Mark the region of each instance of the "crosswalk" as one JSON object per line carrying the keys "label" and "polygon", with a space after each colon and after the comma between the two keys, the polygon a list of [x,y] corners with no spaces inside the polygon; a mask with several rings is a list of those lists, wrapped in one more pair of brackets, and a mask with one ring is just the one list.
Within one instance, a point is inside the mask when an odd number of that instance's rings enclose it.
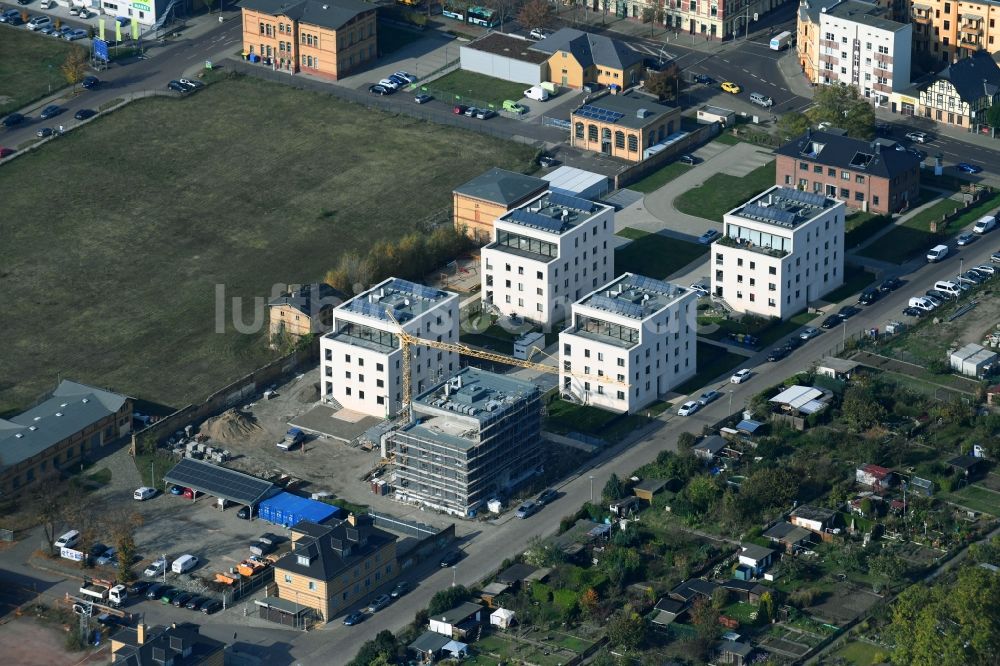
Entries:
{"label": "crosswalk", "polygon": [[661,56],[664,61],[677,59],[676,55],[665,50],[641,43],[630,43],[627,45],[635,51],[644,55],[660,58]]}

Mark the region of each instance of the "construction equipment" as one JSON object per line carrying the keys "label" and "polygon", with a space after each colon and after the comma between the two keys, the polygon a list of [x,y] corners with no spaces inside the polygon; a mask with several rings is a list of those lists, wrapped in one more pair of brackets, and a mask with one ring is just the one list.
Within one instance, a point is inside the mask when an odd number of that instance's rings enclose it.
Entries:
{"label": "construction equipment", "polygon": [[[560,374],[560,368],[527,360],[523,360],[502,354],[476,349],[460,343],[434,341],[418,337],[407,332],[395,317],[389,307],[384,310],[388,318],[398,329],[396,333],[400,340],[403,360],[402,367],[403,384],[402,389],[402,408],[399,415],[408,420],[411,416],[411,374],[410,351],[411,345],[418,345],[461,354],[485,360],[548,373]],[[596,376],[564,370],[562,372],[571,376],[596,382],[614,384],[628,388],[628,383],[619,381],[608,376]]]}

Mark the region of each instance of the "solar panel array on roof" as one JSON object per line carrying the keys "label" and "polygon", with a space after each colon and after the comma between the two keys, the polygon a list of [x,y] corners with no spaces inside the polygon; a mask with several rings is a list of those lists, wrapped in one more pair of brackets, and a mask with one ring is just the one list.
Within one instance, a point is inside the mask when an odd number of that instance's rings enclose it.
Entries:
{"label": "solar panel array on roof", "polygon": [[516,209],[509,214],[508,219],[515,222],[547,231],[558,234],[562,232],[565,224],[560,220],[552,218],[548,216],[522,209]]}
{"label": "solar panel array on roof", "polygon": [[791,227],[795,225],[796,215],[788,211],[781,210],[771,207],[765,207],[755,204],[749,204],[743,207],[742,212],[744,216],[773,222],[783,226]]}
{"label": "solar panel array on roof", "polygon": [[359,298],[351,301],[349,311],[357,312],[363,315],[371,318],[389,321],[386,311],[386,307],[383,305],[371,303],[363,298]]}
{"label": "solar panel array on roof", "polygon": [[594,295],[589,300],[587,304],[595,308],[623,315],[637,319],[642,319],[644,315],[642,306],[637,305],[623,300],[611,298],[601,295]]}
{"label": "solar panel array on roof", "polygon": [[815,193],[789,188],[780,188],[776,194],[782,198],[806,204],[812,206],[821,208],[825,206],[826,200],[825,196]]}
{"label": "solar panel array on roof", "polygon": [[625,114],[620,112],[602,108],[592,105],[584,105],[576,110],[575,114],[579,116],[604,122],[614,123],[623,118]]}
{"label": "solar panel array on roof", "polygon": [[664,294],[669,296],[676,291],[683,289],[659,280],[639,275],[635,275],[630,280],[631,284],[637,288]]}
{"label": "solar panel array on roof", "polygon": [[442,296],[442,292],[424,285],[397,278],[395,278],[390,286],[395,289],[424,299],[433,301],[438,299]]}
{"label": "solar panel array on roof", "polygon": [[596,209],[596,205],[591,201],[570,195],[557,192],[551,192],[548,197],[549,203],[554,206],[560,206],[591,213]]}
{"label": "solar panel array on roof", "polygon": [[166,482],[194,489],[216,497],[227,499],[240,504],[257,504],[273,487],[273,483],[226,468],[189,458],[184,458],[163,477]]}

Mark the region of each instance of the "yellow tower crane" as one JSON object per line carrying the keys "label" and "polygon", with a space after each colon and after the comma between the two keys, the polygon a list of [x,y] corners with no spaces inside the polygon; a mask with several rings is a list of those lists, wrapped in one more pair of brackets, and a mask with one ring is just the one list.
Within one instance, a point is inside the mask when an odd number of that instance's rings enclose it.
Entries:
{"label": "yellow tower crane", "polygon": [[[400,414],[409,419],[412,399],[410,349],[413,344],[461,354],[490,361],[548,373],[560,374],[559,368],[550,365],[519,359],[505,355],[472,348],[464,344],[449,342],[442,342],[421,338],[406,332],[392,313],[390,307],[385,309],[387,316],[397,328],[396,334],[400,340],[403,359],[402,368],[403,383],[402,392],[403,405]],[[628,388],[630,384],[605,376],[596,376],[564,370],[566,375],[598,382],[614,384]]]}

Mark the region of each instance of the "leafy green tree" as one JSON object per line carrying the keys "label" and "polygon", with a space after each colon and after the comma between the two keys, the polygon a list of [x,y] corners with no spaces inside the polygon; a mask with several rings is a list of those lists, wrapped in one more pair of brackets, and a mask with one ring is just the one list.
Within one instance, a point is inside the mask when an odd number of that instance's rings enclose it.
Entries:
{"label": "leafy green tree", "polygon": [[620,588],[634,578],[641,568],[641,560],[638,552],[632,548],[625,548],[615,547],[602,558],[603,567],[608,576],[611,583]]}
{"label": "leafy green tree", "polygon": [[869,385],[861,383],[852,383],[845,391],[841,407],[842,415],[852,430],[861,431],[874,427],[884,421],[886,417],[886,409],[879,401]]}
{"label": "leafy green tree", "polygon": [[626,604],[622,609],[614,614],[607,625],[607,635],[611,645],[628,649],[636,649],[642,646],[645,641],[647,627],[644,619],[634,610],[630,604]]}
{"label": "leafy green tree", "polygon": [[868,567],[869,571],[872,575],[884,578],[891,582],[895,582],[901,580],[906,575],[908,568],[905,562],[898,556],[888,553],[882,553],[868,558]]}
{"label": "leafy green tree", "polygon": [[[678,435],[677,442],[677,448],[679,453],[683,455],[690,454],[692,448],[697,442],[697,436],[689,432],[683,432]],[[666,454],[670,452],[662,452]],[[659,461],[659,455],[658,457],[658,463]]]}
{"label": "leafy green tree", "polygon": [[856,86],[827,85],[818,87],[814,94],[814,106],[807,114],[812,123],[828,122],[843,129],[853,138],[870,139],[874,137],[875,116],[873,107],[860,94]]}
{"label": "leafy green tree", "polygon": [[798,112],[788,112],[781,115],[777,122],[777,129],[781,137],[786,141],[800,136],[805,133],[811,124],[810,120],[805,114]]}
{"label": "leafy green tree", "polygon": [[720,495],[721,491],[717,482],[713,477],[706,475],[701,475],[690,480],[684,492],[692,507],[695,513],[700,514],[704,514],[708,512]]}
{"label": "leafy green tree", "polygon": [[724,587],[719,586],[713,591],[712,598],[712,606],[716,609],[721,611],[724,608],[730,603],[730,591]]}
{"label": "leafy green tree", "polygon": [[457,585],[439,591],[433,595],[428,606],[428,612],[430,616],[436,616],[459,605],[465,601],[470,597],[470,591],[465,587],[461,585]]}
{"label": "leafy green tree", "polygon": [[775,609],[775,601],[772,592],[768,591],[762,594],[759,600],[758,613],[759,618],[762,618],[768,622],[773,622],[776,616]]}
{"label": "leafy green tree", "polygon": [[721,627],[718,622],[720,613],[708,600],[702,597],[698,597],[693,604],[690,611],[691,621],[696,633],[698,643],[705,652],[719,636],[721,632]]}
{"label": "leafy green tree", "polygon": [[602,497],[606,503],[612,502],[624,498],[626,493],[625,486],[616,474],[612,473],[605,485],[602,491]]}
{"label": "leafy green tree", "polygon": [[749,475],[742,485],[740,490],[745,502],[758,509],[789,506],[799,493],[800,489],[798,476],[787,468],[760,468]]}
{"label": "leafy green tree", "polygon": [[680,81],[680,70],[676,64],[672,64],[661,71],[649,73],[646,77],[643,86],[649,93],[655,95],[661,100],[676,100],[679,91]]}

